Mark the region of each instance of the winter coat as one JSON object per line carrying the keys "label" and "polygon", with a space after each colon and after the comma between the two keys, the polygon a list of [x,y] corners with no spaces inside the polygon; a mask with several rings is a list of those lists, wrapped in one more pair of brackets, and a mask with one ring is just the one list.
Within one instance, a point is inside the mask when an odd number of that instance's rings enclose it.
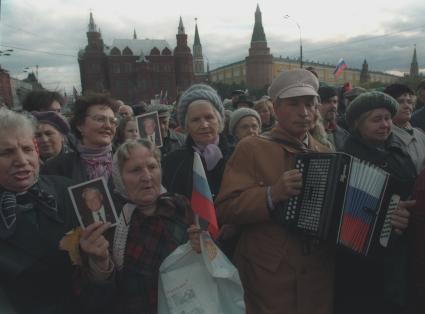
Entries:
{"label": "winter coat", "polygon": [[[301,146],[300,142],[276,126],[268,135],[294,145],[273,141],[263,136],[244,138],[239,142],[227,164],[216,204],[222,223],[240,225],[241,233],[236,249],[233,261],[238,269],[244,288],[247,314],[276,314],[287,313],[310,314],[328,314],[332,313],[333,275],[333,245],[312,240],[288,230],[270,218],[267,206],[266,189],[277,181],[284,172],[293,169],[292,158],[295,153],[303,151],[293,146]],[[311,150],[324,152],[329,150],[308,135],[308,146]]]}

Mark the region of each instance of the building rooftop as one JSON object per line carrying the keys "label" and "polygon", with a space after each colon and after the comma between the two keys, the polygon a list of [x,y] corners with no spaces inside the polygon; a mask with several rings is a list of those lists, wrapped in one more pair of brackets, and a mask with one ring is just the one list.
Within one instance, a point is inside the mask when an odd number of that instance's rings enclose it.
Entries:
{"label": "building rooftop", "polygon": [[140,56],[144,56],[149,55],[151,50],[155,47],[161,51],[166,47],[172,51],[172,49],[166,40],[150,39],[114,39],[112,45],[107,48],[104,52],[109,55],[111,50],[115,47],[118,48],[122,52],[127,46],[133,53],[133,55]]}

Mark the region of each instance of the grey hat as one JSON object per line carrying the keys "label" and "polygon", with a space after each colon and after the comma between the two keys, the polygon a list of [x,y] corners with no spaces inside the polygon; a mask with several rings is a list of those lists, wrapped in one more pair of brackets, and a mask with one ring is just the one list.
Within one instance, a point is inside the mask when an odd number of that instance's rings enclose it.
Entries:
{"label": "grey hat", "polygon": [[319,81],[310,71],[303,69],[296,69],[292,70],[284,71],[274,80],[269,88],[268,93],[274,103],[277,98],[288,98],[302,96],[318,96]]}
{"label": "grey hat", "polygon": [[224,107],[220,98],[216,91],[211,87],[207,85],[203,84],[195,84],[186,90],[181,96],[177,109],[177,115],[178,121],[180,126],[184,128],[185,120],[188,108],[191,103],[198,100],[205,100],[211,103],[220,115],[224,122]]}
{"label": "grey hat", "polygon": [[231,114],[229,124],[229,131],[231,135],[234,135],[234,130],[241,119],[248,116],[252,116],[256,118],[259,124],[260,129],[261,127],[261,119],[257,111],[256,111],[252,109],[243,107],[236,110]]}
{"label": "grey hat", "polygon": [[376,109],[380,108],[384,108],[388,109],[392,117],[397,113],[399,106],[398,102],[392,97],[382,92],[374,91],[364,93],[356,97],[349,105],[346,112],[346,121],[350,127],[354,127],[355,121],[364,113]]}
{"label": "grey hat", "polygon": [[49,124],[55,128],[61,133],[64,135],[68,134],[70,130],[70,127],[68,122],[64,117],[57,113],[53,111],[42,111],[44,112],[36,111],[32,111],[32,115],[37,119],[38,123],[40,123]]}
{"label": "grey hat", "polygon": [[360,87],[355,87],[350,90],[344,93],[344,97],[350,100],[352,100],[358,96],[368,91],[364,88]]}
{"label": "grey hat", "polygon": [[146,111],[148,113],[157,111],[158,113],[158,117],[169,117],[171,114],[172,110],[172,106],[167,105],[163,104],[155,104],[148,106],[148,107]]}

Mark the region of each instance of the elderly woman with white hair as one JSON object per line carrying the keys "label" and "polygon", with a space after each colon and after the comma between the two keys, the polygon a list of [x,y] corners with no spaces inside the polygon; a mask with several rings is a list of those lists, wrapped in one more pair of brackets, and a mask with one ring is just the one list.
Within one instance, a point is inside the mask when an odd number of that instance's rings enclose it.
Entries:
{"label": "elderly woman with white hair", "polygon": [[150,142],[143,139],[127,141],[119,147],[113,158],[113,169],[112,176],[116,191],[126,202],[124,206],[116,205],[121,212],[118,224],[114,231],[113,238],[110,243],[103,234],[111,225],[105,224],[97,222],[89,226],[84,230],[80,239],[80,246],[82,250],[88,257],[87,265],[89,277],[93,283],[97,284],[98,294],[101,299],[98,303],[100,312],[127,314],[140,313],[157,313],[157,297],[159,273],[159,268],[164,259],[178,246],[184,243],[190,238],[193,247],[198,251],[200,250],[198,229],[194,226],[190,226],[192,215],[187,199],[180,195],[165,193],[161,185],[160,151]]}
{"label": "elderly woman with white hair", "polygon": [[180,99],[177,109],[178,120],[181,127],[187,134],[187,138],[185,147],[169,154],[164,160],[163,183],[169,192],[178,193],[190,198],[192,193],[193,169],[194,152],[198,152],[201,157],[210,189],[213,197],[218,193],[226,162],[229,156],[230,152],[225,136],[221,134],[224,128],[224,108],[221,99],[215,90],[210,86],[203,84],[195,84],[183,93]]}
{"label": "elderly woman with white hair", "polygon": [[[39,157],[36,149],[34,136],[35,128],[34,121],[27,116],[5,109],[0,109],[0,250],[1,254],[0,263],[0,285],[16,313],[76,313],[80,312],[75,298],[72,292],[72,281],[74,270],[67,253],[59,250],[59,242],[64,235],[77,225],[77,220],[66,189],[71,182],[66,178],[39,175]],[[7,312],[4,308],[0,308],[1,313]]]}

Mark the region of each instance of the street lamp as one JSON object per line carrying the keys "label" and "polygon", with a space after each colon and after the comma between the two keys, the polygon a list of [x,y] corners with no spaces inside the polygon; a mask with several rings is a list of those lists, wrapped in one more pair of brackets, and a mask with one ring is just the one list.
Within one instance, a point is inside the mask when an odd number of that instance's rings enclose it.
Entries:
{"label": "street lamp", "polygon": [[299,37],[300,55],[300,68],[303,68],[303,60],[302,45],[302,41],[301,28],[298,22],[295,20],[290,16],[288,15],[286,15],[282,18],[290,20],[294,22],[298,28],[299,32]]}

